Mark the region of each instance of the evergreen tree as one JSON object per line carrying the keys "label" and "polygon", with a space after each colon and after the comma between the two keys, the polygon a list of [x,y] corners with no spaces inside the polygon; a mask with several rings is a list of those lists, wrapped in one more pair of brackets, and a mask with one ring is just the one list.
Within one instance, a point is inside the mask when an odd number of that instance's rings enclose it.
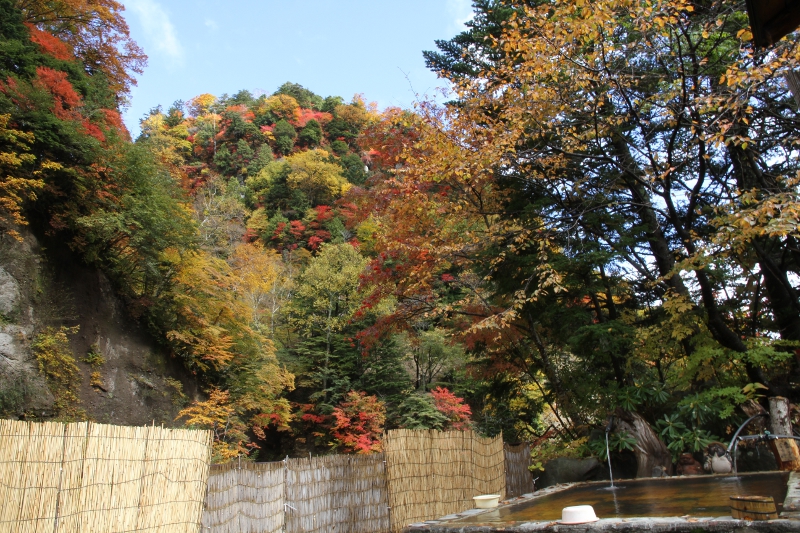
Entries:
{"label": "evergreen tree", "polygon": [[293,149],[297,135],[295,128],[288,122],[283,119],[277,122],[274,128],[273,132],[275,139],[275,144],[278,151],[284,155],[288,155]]}
{"label": "evergreen tree", "polygon": [[298,135],[298,141],[303,145],[309,147],[314,147],[319,144],[323,136],[323,131],[318,121],[311,119],[300,132]]}

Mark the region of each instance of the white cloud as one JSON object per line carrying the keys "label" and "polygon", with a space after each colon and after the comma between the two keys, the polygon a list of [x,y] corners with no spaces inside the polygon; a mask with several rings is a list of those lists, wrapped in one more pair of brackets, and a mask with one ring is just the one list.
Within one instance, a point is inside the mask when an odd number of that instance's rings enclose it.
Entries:
{"label": "white cloud", "polygon": [[466,29],[464,24],[473,18],[473,13],[472,0],[447,0],[447,10],[451,18],[451,23],[449,29],[450,32],[454,33],[458,33]]}
{"label": "white cloud", "polygon": [[172,60],[178,62],[182,61],[184,52],[176,32],[175,28],[169,19],[167,12],[154,0],[128,0],[125,4],[133,13],[137,14],[144,29],[148,42],[147,49],[162,53]]}
{"label": "white cloud", "polygon": [[205,19],[205,26],[209,28],[209,29],[213,31],[217,31],[218,29],[218,25],[216,21],[212,19]]}

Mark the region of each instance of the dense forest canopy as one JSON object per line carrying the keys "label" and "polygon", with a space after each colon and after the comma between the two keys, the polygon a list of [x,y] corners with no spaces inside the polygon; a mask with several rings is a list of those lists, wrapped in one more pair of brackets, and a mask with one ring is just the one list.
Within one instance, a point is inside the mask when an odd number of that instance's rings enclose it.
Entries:
{"label": "dense forest canopy", "polygon": [[[798,222],[798,109],[783,77],[797,66],[800,51],[793,33],[768,51],[753,48],[743,2],[668,0],[579,2],[478,0],[468,30],[424,54],[429,67],[454,85],[453,99],[443,106],[423,102],[416,110],[379,109],[362,98],[323,97],[289,81],[270,94],[198,95],[149,112],[131,141],[118,112],[146,59],[129,35],[117,2],[0,0],[0,221],[7,238],[18,237],[21,225],[68,242],[76,253],[108,274],[134,318],[141,320],[206,391],[181,413],[186,424],[215,430],[215,460],[334,450],[365,453],[379,449],[384,428],[474,429],[512,441],[549,438],[580,454],[597,450],[589,435],[615,410],[639,413],[677,455],[725,438],[767,394],[798,398],[800,324]],[[630,440],[619,434],[615,446],[630,447]]]}

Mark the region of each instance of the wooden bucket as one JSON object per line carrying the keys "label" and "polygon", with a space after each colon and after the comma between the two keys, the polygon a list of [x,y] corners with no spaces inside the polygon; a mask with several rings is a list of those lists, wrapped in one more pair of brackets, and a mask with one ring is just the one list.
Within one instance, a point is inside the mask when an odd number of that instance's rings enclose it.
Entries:
{"label": "wooden bucket", "polygon": [[772,520],[778,518],[777,510],[773,497],[755,496],[730,496],[730,507],[733,518],[749,520]]}

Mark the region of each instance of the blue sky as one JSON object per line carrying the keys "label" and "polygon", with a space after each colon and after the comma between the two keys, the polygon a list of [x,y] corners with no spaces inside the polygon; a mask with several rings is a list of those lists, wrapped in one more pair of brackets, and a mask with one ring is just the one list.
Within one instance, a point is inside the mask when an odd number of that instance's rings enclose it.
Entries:
{"label": "blue sky", "polygon": [[367,101],[376,101],[381,109],[389,106],[412,107],[416,94],[431,94],[446,84],[425,68],[422,51],[435,49],[434,39],[448,39],[464,29],[463,23],[471,17],[471,0],[123,0],[132,37],[149,55],[148,66],[132,91],[131,105],[124,115],[125,121],[135,136],[138,131],[138,120],[152,107],[161,104],[165,109],[177,99],[187,100],[201,93],[232,94],[242,89],[272,94],[285,81],[298,83],[322,96],[337,95],[349,100],[355,93],[363,93]]}

